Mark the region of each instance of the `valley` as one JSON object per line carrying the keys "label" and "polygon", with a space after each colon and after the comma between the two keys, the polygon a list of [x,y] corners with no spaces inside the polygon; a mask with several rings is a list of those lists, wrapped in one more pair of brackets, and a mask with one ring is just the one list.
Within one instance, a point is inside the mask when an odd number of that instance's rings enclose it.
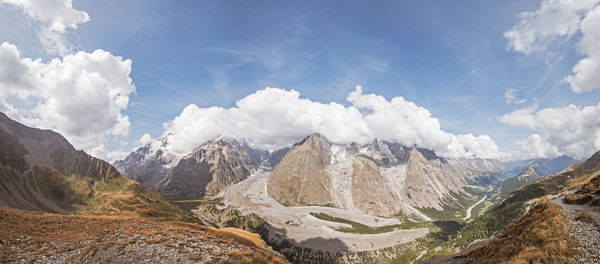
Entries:
{"label": "valley", "polygon": [[465,221],[471,218],[471,213],[472,209],[479,205],[480,204],[484,202],[487,197],[487,193],[483,198],[473,205],[469,207],[466,211],[466,216],[461,220]]}
{"label": "valley", "polygon": [[357,252],[371,250],[375,250],[409,242],[424,236],[429,232],[428,228],[419,228],[403,230],[398,230],[377,234],[361,234],[336,231],[339,227],[348,227],[348,224],[333,222],[316,218],[312,214],[320,213],[356,222],[371,227],[380,227],[403,224],[398,218],[386,218],[368,215],[360,212],[330,207],[316,206],[305,206],[285,207],[267,195],[267,183],[270,172],[259,172],[244,181],[230,187],[225,193],[224,200],[225,204],[239,210],[244,213],[256,213],[269,223],[269,239],[274,239],[275,233],[285,237],[285,239],[300,247],[333,252]]}

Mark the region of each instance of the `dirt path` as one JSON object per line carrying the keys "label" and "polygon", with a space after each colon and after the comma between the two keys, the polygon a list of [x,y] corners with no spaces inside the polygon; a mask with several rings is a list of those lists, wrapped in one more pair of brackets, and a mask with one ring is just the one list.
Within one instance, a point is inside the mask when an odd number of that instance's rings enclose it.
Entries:
{"label": "dirt path", "polygon": [[317,206],[285,207],[267,195],[267,182],[270,172],[259,172],[251,178],[232,186],[225,192],[224,201],[226,205],[231,206],[245,213],[256,213],[262,217],[275,228],[281,231],[290,242],[302,247],[324,250],[333,252],[346,251],[357,251],[374,250],[412,241],[427,234],[429,230],[424,228],[405,230],[400,230],[379,234],[363,234],[343,233],[333,229],[347,225],[321,220],[309,214],[320,212],[350,220],[374,227],[397,224],[401,223],[398,219],[378,217],[352,211],[336,208]]}
{"label": "dirt path", "polygon": [[484,201],[487,197],[487,195],[485,195],[482,199],[467,209],[466,214],[466,216],[461,220],[465,221],[471,217],[471,212],[473,208]]}
{"label": "dirt path", "polygon": [[568,220],[567,225],[572,236],[578,241],[580,248],[580,254],[576,256],[578,263],[600,263],[600,233],[598,227],[591,223],[575,220],[576,217],[583,211],[587,212],[593,218],[596,223],[600,223],[600,208],[586,205],[582,205],[568,204],[564,203],[563,196],[561,196],[551,201],[562,207],[563,213]]}

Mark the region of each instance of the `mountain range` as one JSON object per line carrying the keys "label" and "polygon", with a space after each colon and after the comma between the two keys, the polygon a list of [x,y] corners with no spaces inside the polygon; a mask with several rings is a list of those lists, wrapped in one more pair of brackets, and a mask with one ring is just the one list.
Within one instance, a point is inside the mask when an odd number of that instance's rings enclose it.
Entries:
{"label": "mountain range", "polygon": [[518,174],[530,167],[533,166],[536,173],[541,176],[558,173],[572,164],[579,161],[565,155],[553,158],[543,158],[523,160],[512,161],[506,162],[503,164],[506,172],[512,175]]}
{"label": "mountain range", "polygon": [[169,143],[163,141],[162,147],[152,150],[149,143],[114,164],[127,176],[153,188],[172,200],[192,200],[216,196],[228,186],[244,180],[260,169],[273,171],[268,186],[268,193],[283,205],[326,205],[378,215],[389,216],[397,214],[416,215],[429,220],[417,208],[431,208],[442,211],[445,203],[456,201],[462,196],[473,196],[462,187],[471,183],[487,187],[494,175],[503,174],[502,165],[498,160],[472,159],[450,159],[438,157],[434,151],[416,146],[404,146],[400,144],[378,140],[362,145],[356,143],[345,145],[332,144],[320,134],[313,134],[289,148],[272,151],[263,151],[249,147],[246,143],[234,139],[220,138],[206,142],[185,156],[168,155],[163,146]]}

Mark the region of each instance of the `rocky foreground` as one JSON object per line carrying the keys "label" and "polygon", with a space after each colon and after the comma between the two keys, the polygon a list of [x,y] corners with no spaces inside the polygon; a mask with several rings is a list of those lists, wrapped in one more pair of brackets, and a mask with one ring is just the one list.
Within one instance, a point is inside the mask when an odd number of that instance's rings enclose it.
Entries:
{"label": "rocky foreground", "polygon": [[570,232],[570,236],[578,242],[578,254],[576,255],[577,263],[600,263],[600,232],[596,220],[593,218],[598,218],[597,208],[591,207],[584,205],[574,205],[566,204],[560,201],[555,200],[556,203],[562,206],[562,213],[567,217],[567,225]]}
{"label": "rocky foreground", "polygon": [[21,211],[0,207],[0,263],[150,263],[289,263],[284,257],[268,248],[257,235],[236,229],[222,230],[190,223],[176,222],[154,222],[137,218],[96,216],[71,216]]}

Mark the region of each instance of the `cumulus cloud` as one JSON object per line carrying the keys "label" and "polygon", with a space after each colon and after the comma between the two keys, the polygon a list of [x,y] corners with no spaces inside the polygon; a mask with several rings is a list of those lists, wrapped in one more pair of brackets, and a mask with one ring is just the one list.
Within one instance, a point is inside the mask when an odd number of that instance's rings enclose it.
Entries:
{"label": "cumulus cloud", "polygon": [[79,24],[85,23],[90,20],[88,13],[84,11],[73,9],[72,0],[0,0],[0,3],[13,5],[23,10],[26,15],[32,19],[40,22],[41,24],[38,30],[37,35],[44,48],[48,54],[55,54],[64,55],[70,52],[71,48],[63,35],[69,29],[76,29]]}
{"label": "cumulus cloud", "polygon": [[500,121],[511,126],[520,126],[527,127],[537,132],[526,140],[517,142],[521,147],[521,152],[534,157],[553,157],[561,155],[566,155],[582,159],[590,156],[600,149],[600,103],[595,106],[580,107],[573,105],[561,108],[547,108],[539,110],[534,106],[519,110],[513,112],[500,117]]}
{"label": "cumulus cloud", "polygon": [[599,5],[587,14],[580,24],[583,37],[577,46],[578,52],[584,56],[572,69],[572,74],[564,78],[565,82],[569,83],[574,92],[579,93],[600,88],[600,5]]}
{"label": "cumulus cloud", "polygon": [[579,24],[582,16],[599,2],[598,0],[544,0],[541,4],[539,9],[533,12],[524,12],[520,13],[520,23],[504,33],[504,37],[508,39],[508,47],[517,51],[529,54],[546,49],[550,43],[558,37],[569,37],[579,30]]}
{"label": "cumulus cloud", "polygon": [[526,140],[522,141],[517,141],[516,143],[521,149],[517,156],[518,157],[523,159],[532,158],[551,158],[556,157],[561,155],[561,153],[556,146],[553,145],[548,142],[538,134],[532,134]]}
{"label": "cumulus cloud", "polygon": [[145,133],[138,141],[142,146],[145,145],[146,145],[152,142],[152,137],[147,133]]}
{"label": "cumulus cloud", "polygon": [[108,150],[104,144],[102,144],[87,150],[87,153],[93,156],[104,160],[109,162],[113,162],[117,160],[120,160],[127,156],[130,153],[122,149],[112,150]]}
{"label": "cumulus cloud", "polygon": [[390,100],[376,94],[363,94],[361,86],[357,86],[355,90],[348,95],[347,100],[351,105],[347,106],[337,103],[322,103],[299,97],[300,93],[294,90],[287,90],[266,87],[237,101],[236,106],[231,108],[213,107],[201,108],[195,105],[189,105],[176,117],[164,125],[165,130],[161,138],[166,139],[166,150],[177,155],[187,154],[203,142],[221,136],[243,139],[253,146],[267,150],[275,149],[294,144],[311,133],[319,133],[334,143],[340,144],[357,143],[367,143],[377,138],[401,143],[407,145],[415,144],[433,149],[442,155],[454,157],[468,157],[497,158],[502,155],[493,141],[488,136],[456,135],[443,131],[437,118],[433,117],[428,110],[400,97],[395,97]]}
{"label": "cumulus cloud", "polygon": [[525,54],[529,54],[545,50],[552,42],[559,38],[569,39],[579,31],[583,36],[577,45],[577,51],[584,57],[572,68],[572,73],[564,78],[574,92],[579,93],[600,88],[600,75],[596,74],[600,71],[600,24],[600,0],[544,0],[539,9],[533,12],[522,12],[520,23],[504,33],[505,38],[508,39],[508,48]]}
{"label": "cumulus cloud", "polygon": [[[90,150],[102,145],[108,137],[129,135],[130,119],[122,111],[128,108],[130,94],[135,93],[135,87],[129,75],[131,71],[131,61],[102,50],[97,50],[91,53],[80,52],[46,62],[39,59],[22,58],[16,46],[3,42],[0,46],[0,110],[13,118],[30,125],[54,130],[62,134],[77,147]],[[103,154],[101,147],[95,151]]]}

